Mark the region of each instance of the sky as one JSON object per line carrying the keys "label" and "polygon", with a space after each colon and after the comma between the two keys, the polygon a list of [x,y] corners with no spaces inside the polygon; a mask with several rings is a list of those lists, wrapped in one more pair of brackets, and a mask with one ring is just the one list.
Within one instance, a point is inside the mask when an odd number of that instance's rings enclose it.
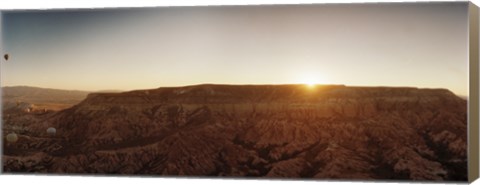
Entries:
{"label": "sky", "polygon": [[232,6],[139,8],[125,9],[61,10],[11,11],[2,13],[2,48],[11,58],[1,63],[1,86],[29,85],[39,87],[86,91],[148,89],[169,86],[180,86],[210,83],[215,84],[285,84],[300,83],[343,84],[353,86],[403,86],[425,88],[446,88],[458,95],[468,96],[468,3],[410,3],[294,5]]}

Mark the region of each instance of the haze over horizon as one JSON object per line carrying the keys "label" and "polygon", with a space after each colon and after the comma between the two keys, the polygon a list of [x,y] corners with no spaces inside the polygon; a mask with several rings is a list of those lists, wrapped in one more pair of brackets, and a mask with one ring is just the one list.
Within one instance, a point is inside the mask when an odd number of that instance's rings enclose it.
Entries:
{"label": "haze over horizon", "polygon": [[330,4],[318,5],[185,7],[131,9],[28,11],[2,12],[2,28],[3,46],[11,58],[1,65],[1,87],[23,85],[47,88],[88,91],[149,89],[161,87],[203,84],[296,84],[300,83],[343,84],[349,86],[387,86],[449,89],[457,95],[468,96],[468,27],[467,2],[445,3]]}

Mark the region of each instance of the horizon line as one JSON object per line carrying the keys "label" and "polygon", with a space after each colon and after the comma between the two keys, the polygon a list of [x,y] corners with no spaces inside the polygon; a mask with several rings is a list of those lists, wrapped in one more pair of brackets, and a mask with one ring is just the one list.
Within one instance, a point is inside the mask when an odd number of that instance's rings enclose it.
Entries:
{"label": "horizon line", "polygon": [[[218,85],[241,86],[247,86],[252,85],[250,86],[283,85],[304,85],[308,86],[310,84],[304,83],[290,83],[268,84],[232,84],[210,83],[200,83],[198,84],[183,85],[173,86],[161,86],[148,88],[128,89],[112,89],[90,90],[68,89],[61,88],[43,87],[32,85],[15,85],[1,86],[1,88],[12,87],[26,87],[46,89],[55,90],[74,91],[78,91],[92,93],[106,91],[121,92],[125,92],[143,90],[152,90],[162,88],[172,88],[197,86],[208,85]],[[447,88],[441,87],[428,87],[406,86],[399,86],[377,85],[373,86],[363,85],[357,85],[337,84],[315,83],[314,86],[334,86],[357,87],[361,87],[384,88],[405,88],[428,89],[442,89],[447,90],[458,96],[465,97],[469,97],[469,95],[458,94]]]}

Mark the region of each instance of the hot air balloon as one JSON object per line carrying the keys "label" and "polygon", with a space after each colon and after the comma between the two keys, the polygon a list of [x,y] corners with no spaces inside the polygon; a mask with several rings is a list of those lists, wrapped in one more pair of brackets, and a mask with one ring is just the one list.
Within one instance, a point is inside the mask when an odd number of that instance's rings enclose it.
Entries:
{"label": "hot air balloon", "polygon": [[4,57],[5,60],[8,60],[9,59],[9,55],[7,54],[5,54]]}
{"label": "hot air balloon", "polygon": [[6,140],[11,143],[13,143],[17,142],[18,138],[17,134],[13,133],[11,133],[6,136]]}
{"label": "hot air balloon", "polygon": [[50,127],[46,130],[47,132],[47,134],[51,136],[55,136],[56,134],[56,129],[52,127]]}

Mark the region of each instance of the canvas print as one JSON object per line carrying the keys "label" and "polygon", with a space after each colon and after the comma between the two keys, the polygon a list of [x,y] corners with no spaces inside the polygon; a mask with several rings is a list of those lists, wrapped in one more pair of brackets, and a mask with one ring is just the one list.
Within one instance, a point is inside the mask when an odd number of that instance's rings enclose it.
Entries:
{"label": "canvas print", "polygon": [[2,11],[2,59],[1,66],[2,106],[2,173],[17,174],[146,176],[234,178],[373,180],[446,181],[467,181],[467,145],[468,59],[468,2],[443,2],[439,3],[396,3],[214,6],[8,11]]}

